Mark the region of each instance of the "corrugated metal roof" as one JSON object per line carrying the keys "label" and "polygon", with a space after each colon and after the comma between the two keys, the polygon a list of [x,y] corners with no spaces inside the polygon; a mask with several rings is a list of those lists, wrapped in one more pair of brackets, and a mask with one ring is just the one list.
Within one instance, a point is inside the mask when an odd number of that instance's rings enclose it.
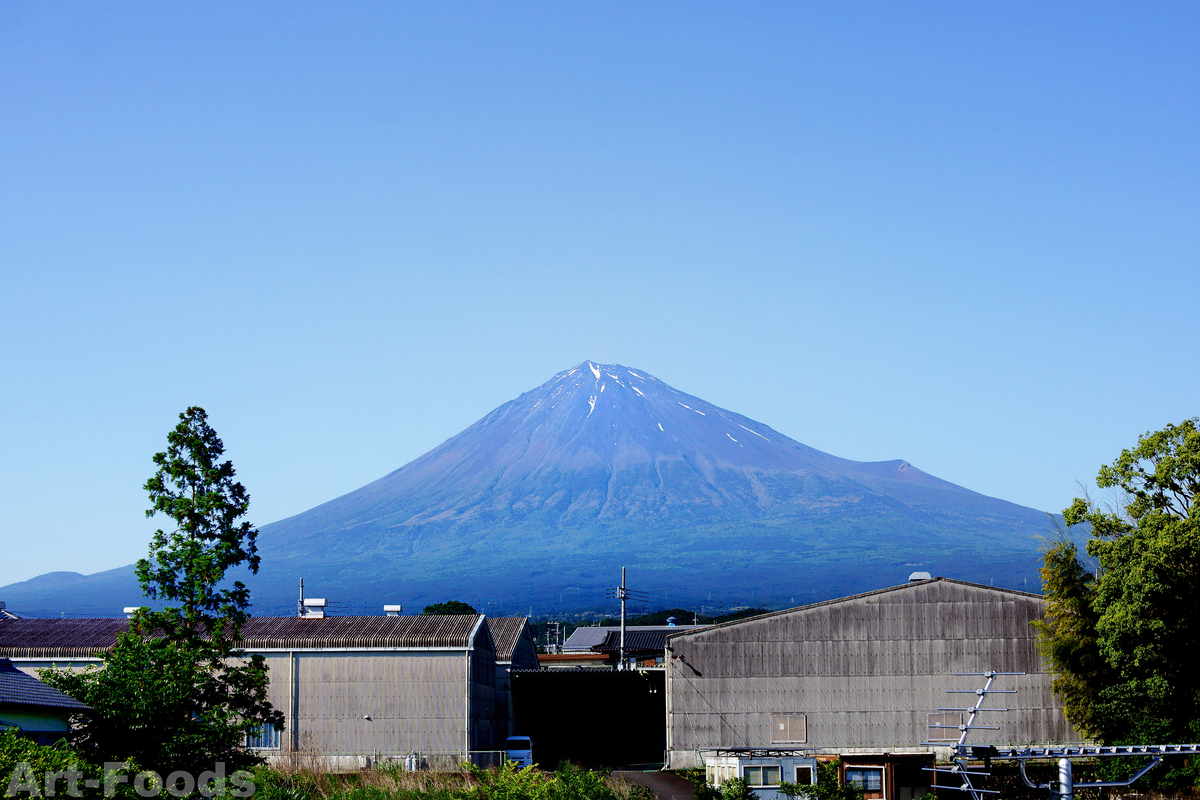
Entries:
{"label": "corrugated metal roof", "polygon": [[128,630],[128,620],[124,618],[52,618],[48,619],[34,619],[0,620],[0,656],[19,656],[39,658],[54,657],[86,657],[109,648],[115,643],[118,634]]}
{"label": "corrugated metal roof", "polygon": [[447,615],[328,617],[321,619],[303,619],[291,617],[252,618],[243,629],[242,648],[250,650],[265,648],[388,647],[420,649],[434,647],[469,647],[472,634],[482,615]]}
{"label": "corrugated metal roof", "polygon": [[[437,647],[467,647],[481,615],[420,615],[416,616],[352,616],[303,619],[292,617],[253,617],[244,626],[241,647],[248,650],[265,649],[347,648],[356,647],[423,649]],[[128,620],[123,618],[60,619],[0,620],[0,656],[42,658],[87,657],[112,647],[120,633],[128,630]]]}
{"label": "corrugated metal roof", "polygon": [[0,659],[0,704],[9,704],[78,711],[91,709],[88,706],[45,684],[33,677],[19,670],[7,659]]}
{"label": "corrugated metal roof", "polygon": [[496,660],[500,662],[510,662],[522,634],[528,625],[528,617],[505,617],[503,618],[488,618],[487,623],[495,644],[496,654]]}
{"label": "corrugated metal roof", "polygon": [[808,605],[781,610],[698,628],[694,626],[677,626],[672,632],[672,636],[697,632],[701,630],[709,630],[740,625],[744,623],[816,608],[838,604],[893,592],[906,590],[918,586],[941,582],[979,589],[983,589],[998,593],[1043,600],[1043,595],[1016,590],[979,584],[939,576],[926,581],[912,581],[899,585],[843,597],[822,601]]}

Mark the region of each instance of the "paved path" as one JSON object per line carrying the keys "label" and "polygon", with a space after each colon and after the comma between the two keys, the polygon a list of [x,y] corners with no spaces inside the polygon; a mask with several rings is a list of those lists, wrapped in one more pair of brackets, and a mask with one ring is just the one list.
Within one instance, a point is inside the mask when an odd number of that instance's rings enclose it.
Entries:
{"label": "paved path", "polygon": [[629,783],[646,786],[652,790],[660,800],[692,800],[694,796],[694,788],[692,783],[679,776],[669,772],[656,771],[648,772],[618,770],[613,772],[613,776],[621,778]]}

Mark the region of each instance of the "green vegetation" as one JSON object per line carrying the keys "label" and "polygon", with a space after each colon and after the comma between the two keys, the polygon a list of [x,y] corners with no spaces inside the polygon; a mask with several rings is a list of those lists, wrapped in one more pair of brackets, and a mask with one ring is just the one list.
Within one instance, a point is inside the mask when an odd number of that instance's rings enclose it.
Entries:
{"label": "green vegetation", "polygon": [[[841,759],[827,762],[817,761],[817,783],[813,785],[797,784],[784,781],[779,784],[778,792],[788,798],[803,800],[862,800],[863,792],[858,786],[841,782]],[[758,796],[741,777],[727,780],[717,787],[707,783],[705,769],[684,770],[680,775],[693,783],[695,787],[694,800],[755,800]]]}
{"label": "green vegetation", "polygon": [[[535,767],[521,769],[510,761],[498,769],[483,769],[466,763],[457,772],[406,772],[400,763],[381,763],[373,769],[345,774],[331,774],[315,769],[300,756],[299,762],[278,770],[260,766],[223,786],[232,796],[245,797],[252,784],[256,800],[657,800],[648,788],[613,778],[608,770],[586,770],[564,761],[554,772],[544,772]],[[135,775],[137,766],[107,771],[87,762],[78,751],[64,743],[51,747],[39,746],[12,730],[0,732],[0,795],[11,786],[19,787],[17,797],[46,797],[47,775],[58,773],[55,796],[69,796],[77,789],[86,800],[99,800],[108,786],[118,800],[140,800],[139,788],[161,786],[161,776]],[[99,780],[99,787],[86,788],[85,780]],[[189,793],[197,798],[217,787],[207,784],[206,793]]]}
{"label": "green vegetation", "polygon": [[460,771],[451,773],[405,772],[399,764],[383,764],[374,770],[344,775],[331,775],[305,770],[277,771],[259,767],[254,774],[258,800],[655,800],[655,796],[647,788],[615,779],[605,770],[586,770],[564,761],[554,772],[544,772],[536,767],[521,769],[511,761],[497,769],[485,769],[465,764]]}
{"label": "green vegetation", "polygon": [[138,562],[136,571],[144,593],[151,599],[175,603],[156,611],[143,607],[135,613],[128,633],[123,633],[100,667],[82,672],[43,670],[43,681],[92,707],[94,714],[79,717],[69,740],[83,758],[94,763],[130,760],[142,767],[166,774],[180,769],[197,775],[222,761],[230,772],[259,762],[258,757],[243,747],[247,733],[266,725],[283,726],[283,716],[266,701],[268,675],[262,656],[234,660],[234,648],[247,615],[250,594],[241,580],[224,585],[226,570],[243,564],[257,573],[256,529],[242,519],[250,502],[229,461],[219,462],[224,450],[203,409],[192,407],[180,415],[180,423],[168,436],[168,450],[154,456],[158,470],[145,485],[153,505],[146,516],[162,513],[176,523],[173,532],[157,531],[152,539],[149,558]]}
{"label": "green vegetation", "polygon": [[[0,731],[0,794],[6,794],[8,789],[33,785],[37,787],[37,795],[45,792],[46,787],[45,778],[46,773],[59,773],[78,768],[84,779],[103,780],[103,772],[100,767],[85,763],[78,752],[68,746],[40,746],[28,739],[24,738],[14,729]],[[74,788],[90,797],[98,797],[102,793],[97,789],[88,790],[78,779]],[[66,795],[71,787],[65,779],[57,785],[58,793]],[[22,788],[23,796],[29,796]]]}
{"label": "green vegetation", "polygon": [[[1138,444],[1098,471],[1097,486],[1115,491],[1115,502],[1103,509],[1087,497],[1077,498],[1063,513],[1068,527],[1090,526],[1087,553],[1094,563],[1084,563],[1075,545],[1063,536],[1044,551],[1043,588],[1049,602],[1046,620],[1036,624],[1041,649],[1055,673],[1054,689],[1074,727],[1109,744],[1194,742],[1200,739],[1200,679],[1193,662],[1200,649],[1200,511],[1194,498],[1200,485],[1200,431],[1194,418],[1139,437]],[[1149,775],[1159,789],[1174,790],[1197,783],[1200,765],[1177,759]]]}
{"label": "green vegetation", "polygon": [[478,613],[475,608],[467,603],[456,600],[452,600],[444,602],[433,604],[424,607],[422,613],[428,615],[438,614],[451,615],[473,615]]}

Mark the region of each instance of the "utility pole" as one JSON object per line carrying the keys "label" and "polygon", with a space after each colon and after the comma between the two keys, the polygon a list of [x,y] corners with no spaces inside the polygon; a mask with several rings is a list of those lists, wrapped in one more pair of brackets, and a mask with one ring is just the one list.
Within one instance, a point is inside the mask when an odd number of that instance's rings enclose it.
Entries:
{"label": "utility pole", "polygon": [[626,601],[628,597],[628,591],[626,587],[626,568],[622,566],[622,579],[619,594],[621,605],[620,632],[620,642],[619,661],[621,670],[626,669],[625,658],[626,610]]}
{"label": "utility pole", "polygon": [[649,600],[648,593],[628,589],[626,585],[626,568],[622,566],[622,578],[620,586],[606,591],[606,596],[610,598],[619,598],[621,603],[620,644],[618,670],[626,670],[625,640],[626,626],[626,601],[631,599],[645,602]]}

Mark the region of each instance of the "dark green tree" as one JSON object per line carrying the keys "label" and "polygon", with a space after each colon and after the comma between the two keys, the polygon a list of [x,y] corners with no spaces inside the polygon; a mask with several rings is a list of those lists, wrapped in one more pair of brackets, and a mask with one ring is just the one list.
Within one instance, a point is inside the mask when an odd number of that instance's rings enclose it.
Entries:
{"label": "dark green tree", "polygon": [[226,571],[243,565],[256,574],[259,564],[255,528],[244,519],[250,501],[229,460],[220,461],[225,449],[200,407],[190,407],[168,437],[168,449],[153,456],[158,471],[144,484],[153,506],[146,515],[164,514],[176,524],[170,533],[159,529],[152,538],[149,558],[140,560],[135,570],[146,597],[167,604],[160,610],[140,608],[99,669],[80,673],[44,672],[47,682],[92,707],[96,713],[82,722],[73,736],[75,744],[93,761],[133,759],[140,767],[166,772],[184,769],[197,774],[222,760],[230,770],[259,761],[242,747],[247,733],[265,725],[283,726],[283,716],[266,700],[268,677],[263,657],[242,658],[236,650],[249,605],[249,592],[241,580],[225,584]]}
{"label": "dark green tree", "polygon": [[432,604],[424,607],[422,614],[429,615],[437,614],[444,615],[473,615],[477,613],[476,609],[465,602],[454,600]]}
{"label": "dark green tree", "polygon": [[[1068,541],[1060,541],[1047,550],[1042,574],[1045,595],[1049,601],[1047,619],[1037,627],[1041,647],[1056,675],[1055,687],[1069,719],[1079,730],[1111,744],[1191,742],[1200,740],[1200,675],[1193,664],[1200,649],[1200,509],[1195,499],[1200,483],[1200,421],[1193,419],[1139,437],[1138,444],[1098,471],[1097,486],[1114,491],[1116,502],[1104,509],[1088,498],[1076,498],[1063,514],[1067,525],[1090,527],[1087,554],[1096,562],[1091,570]],[[1199,770],[1180,761],[1151,774],[1159,788],[1172,789],[1195,782]]]}

